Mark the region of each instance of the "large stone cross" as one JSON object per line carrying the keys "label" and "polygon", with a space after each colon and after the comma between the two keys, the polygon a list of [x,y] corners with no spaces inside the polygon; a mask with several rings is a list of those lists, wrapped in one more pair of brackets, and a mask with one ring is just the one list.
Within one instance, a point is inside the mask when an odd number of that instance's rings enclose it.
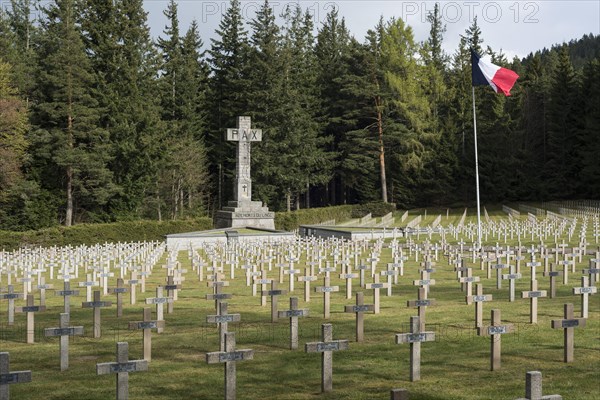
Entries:
{"label": "large stone cross", "polygon": [[251,177],[251,142],[262,141],[262,129],[251,129],[251,118],[248,116],[239,116],[237,123],[237,128],[231,128],[227,129],[226,137],[227,141],[232,141],[237,142],[237,151],[236,174],[234,190],[234,196],[239,204],[251,201],[251,190],[252,186]]}

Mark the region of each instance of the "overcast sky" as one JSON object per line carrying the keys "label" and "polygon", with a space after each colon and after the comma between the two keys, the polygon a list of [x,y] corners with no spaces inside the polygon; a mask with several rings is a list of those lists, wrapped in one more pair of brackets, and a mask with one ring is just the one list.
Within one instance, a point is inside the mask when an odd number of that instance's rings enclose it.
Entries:
{"label": "overcast sky", "polygon": [[[451,55],[458,47],[459,37],[472,22],[473,17],[477,15],[485,45],[491,46],[494,51],[502,50],[510,60],[514,55],[522,57],[533,51],[577,38],[587,33],[600,34],[600,0],[559,1],[555,0],[523,1],[510,0],[506,1],[441,1],[441,14],[447,29],[444,40],[444,49]],[[427,13],[432,10],[435,2],[425,1],[387,1],[353,0],[323,1],[301,0],[300,4],[303,9],[309,9],[314,16],[316,26],[320,26],[331,7],[337,7],[352,34],[362,42],[368,29],[374,28],[381,15],[386,20],[392,17],[402,18],[413,28],[417,42],[426,40],[429,32],[429,25],[426,20]],[[182,35],[194,18],[198,23],[205,46],[209,45],[223,13],[227,9],[229,1],[179,0],[178,4]],[[161,35],[167,22],[162,12],[168,4],[168,0],[145,0],[144,5],[149,14],[149,23],[154,37]],[[264,0],[242,0],[242,10],[246,23],[252,19]],[[278,15],[288,5],[297,2],[283,1],[269,1]]]}

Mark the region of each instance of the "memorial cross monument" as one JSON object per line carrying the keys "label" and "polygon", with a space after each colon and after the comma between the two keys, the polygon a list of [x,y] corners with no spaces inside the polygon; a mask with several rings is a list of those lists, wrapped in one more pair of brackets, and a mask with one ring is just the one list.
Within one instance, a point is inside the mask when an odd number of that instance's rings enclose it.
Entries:
{"label": "memorial cross monument", "polygon": [[228,128],[226,134],[226,140],[237,142],[236,172],[234,190],[235,201],[229,201],[228,206],[217,212],[215,220],[215,226],[217,229],[228,228],[239,228],[250,227],[268,229],[274,230],[274,213],[269,211],[260,201],[252,201],[251,196],[252,192],[251,169],[251,142],[262,142],[262,129],[251,129],[251,118],[247,116],[238,116],[237,128]]}

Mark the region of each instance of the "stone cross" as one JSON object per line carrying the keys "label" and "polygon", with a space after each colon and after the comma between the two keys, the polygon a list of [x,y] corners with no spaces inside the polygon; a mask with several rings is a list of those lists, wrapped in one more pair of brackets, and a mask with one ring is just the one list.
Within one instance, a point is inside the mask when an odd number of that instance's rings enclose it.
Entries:
{"label": "stone cross", "polygon": [[[515,299],[515,280],[521,279],[522,276],[521,273],[515,273],[511,271],[511,273],[507,274],[503,274],[502,277],[503,280],[509,280],[509,301],[514,303]],[[513,267],[513,266],[509,267],[512,271]]]}
{"label": "stone cross", "polygon": [[393,266],[393,264],[389,263],[387,265],[387,270],[381,271],[380,270],[380,275],[382,276],[386,276],[387,278],[387,296],[392,296],[392,287],[393,279],[398,277],[399,272]]}
{"label": "stone cross", "polygon": [[356,292],[356,305],[349,305],[345,306],[345,313],[356,313],[356,341],[361,343],[364,339],[364,312],[370,312],[374,311],[374,305],[370,304],[364,304],[364,292]]}
{"label": "stone cross", "polygon": [[358,270],[359,270],[359,279],[360,277],[359,285],[362,287],[364,287],[365,283],[365,270],[370,269],[370,267],[365,264],[363,260],[361,260],[361,263],[354,268]]}
{"label": "stone cross", "polygon": [[131,277],[130,279],[126,281],[126,284],[130,285],[130,304],[135,305],[136,301],[136,287],[139,282],[140,284],[140,280],[137,277],[137,271],[133,270],[132,272],[131,270]]}
{"label": "stone cross", "polygon": [[79,281],[79,286],[81,287],[85,287],[86,289],[86,301],[92,301],[92,287],[97,286],[99,286],[99,282],[92,279],[92,275],[91,274],[87,274],[87,276],[86,281],[80,282]]}
{"label": "stone cross", "polygon": [[589,302],[589,295],[596,294],[597,292],[597,286],[588,286],[589,279],[586,275],[581,278],[581,287],[577,287],[573,288],[573,295],[581,295],[582,302],[581,315],[582,318],[588,318]]}
{"label": "stone cross", "polygon": [[266,295],[271,297],[271,312],[272,322],[276,322],[278,318],[278,296],[287,294],[286,290],[277,289],[278,284],[276,280],[271,280],[271,289],[266,292]]}
{"label": "stone cross", "polygon": [[129,397],[129,373],[135,372],[146,371],[148,370],[148,360],[129,360],[128,347],[128,342],[117,342],[117,362],[100,363],[96,364],[96,369],[97,375],[103,375],[116,373],[116,400],[127,400]]}
{"label": "stone cross", "polygon": [[290,318],[290,349],[294,350],[298,348],[298,318],[301,317],[308,316],[309,312],[309,309],[298,309],[298,297],[290,297],[290,310],[282,311],[278,311],[278,318]]}
{"label": "stone cross", "polygon": [[587,274],[589,275],[590,283],[591,286],[595,286],[598,276],[600,273],[600,253],[596,251],[596,255],[595,258],[589,260],[589,268],[581,270],[583,274]]}
{"label": "stone cross", "polygon": [[435,285],[435,279],[430,279],[429,274],[430,274],[429,270],[421,270],[421,279],[413,281],[413,285],[416,286],[424,287],[426,289],[426,293],[428,294],[430,289],[430,286]]}
{"label": "stone cross", "polygon": [[268,271],[266,270],[262,270],[261,272],[261,276],[259,277],[255,277],[254,280],[254,285],[260,284],[261,286],[261,306],[266,306],[267,300],[267,295],[266,297],[267,289],[267,285],[271,283],[273,279],[267,278],[267,275]]}
{"label": "stone cross", "polygon": [[101,338],[101,308],[113,306],[110,301],[100,301],[100,291],[94,291],[93,296],[93,301],[89,302],[82,302],[82,308],[94,308],[94,320],[93,329],[94,333],[93,338]]}
{"label": "stone cross", "polygon": [[20,371],[10,372],[9,365],[9,352],[0,352],[0,400],[9,400],[9,384],[27,383],[31,381],[31,370],[24,371]]}
{"label": "stone cross", "polygon": [[37,286],[37,288],[40,292],[40,305],[45,306],[45,304],[46,290],[49,290],[53,289],[54,285],[45,283],[45,277],[41,277],[41,282]]}
{"label": "stone cross", "polygon": [[129,330],[143,330],[143,358],[149,362],[151,361],[151,329],[157,329],[160,325],[164,330],[165,320],[152,320],[152,313],[150,307],[143,307],[143,321],[129,322],[128,326]]}
{"label": "stone cross", "polygon": [[464,275],[459,278],[459,282],[460,282],[463,290],[467,289],[466,290],[466,295],[468,296],[472,296],[472,284],[480,281],[480,277],[476,276],[472,276],[472,268],[465,268]]}
{"label": "stone cross", "polygon": [[562,275],[563,271],[557,271],[551,270],[549,271],[544,273],[543,275],[550,278],[550,298],[552,298],[556,297],[556,279],[557,277]]}
{"label": "stone cross", "polygon": [[173,302],[168,302],[167,305],[167,313],[169,314],[173,313],[173,304],[176,299],[177,301],[177,291],[182,288],[180,284],[176,284],[174,283],[174,279],[172,275],[167,276],[167,283],[164,287],[164,288],[167,292],[167,297],[171,297],[173,300]]}
{"label": "stone cross", "polygon": [[379,275],[375,274],[373,277],[373,283],[367,283],[365,286],[366,289],[373,289],[374,307],[374,313],[379,315],[380,311],[380,289],[389,287],[389,283],[379,283]]}
{"label": "stone cross", "polygon": [[495,264],[491,266],[492,269],[496,269],[497,272],[496,277],[496,283],[497,281],[496,288],[501,290],[502,284],[501,285],[502,280],[502,269],[509,268],[510,268],[510,264]]}
{"label": "stone cross", "polygon": [[64,313],[70,314],[70,296],[75,296],[79,295],[79,291],[77,290],[71,290],[70,287],[70,283],[69,281],[65,281],[63,285],[64,289],[56,291],[55,294],[58,296],[62,296],[64,299]]}
{"label": "stone cross", "polygon": [[228,331],[228,322],[237,322],[241,321],[241,314],[228,314],[228,303],[222,301],[219,305],[218,314],[216,315],[207,315],[206,320],[207,323],[214,323],[218,325],[219,334],[220,340],[220,351],[225,351],[225,335]]}
{"label": "stone cross", "polygon": [[324,279],[324,285],[315,287],[315,292],[319,293],[323,293],[324,299],[323,306],[323,310],[324,318],[327,319],[330,317],[330,293],[339,291],[339,286],[330,286],[330,278],[326,276]]}
{"label": "stone cross", "polygon": [[[146,298],[146,304],[156,304],[156,318],[159,322],[164,320],[164,304],[172,303],[173,299],[170,297],[163,297],[163,287],[159,285],[156,289],[156,297],[152,298]],[[160,325],[157,328],[157,333],[161,334],[164,330],[164,326]]]}
{"label": "stone cross", "polygon": [[340,280],[341,279],[345,279],[346,281],[346,298],[349,299],[352,297],[352,279],[358,277],[358,274],[354,273],[344,273],[339,275]]}
{"label": "stone cross", "polygon": [[483,295],[483,288],[482,284],[476,284],[476,295],[472,296],[467,296],[466,301],[467,304],[475,303],[475,328],[481,327],[483,323],[482,321],[483,317],[482,318],[483,310],[483,302],[493,301],[493,295]]}
{"label": "stone cross", "polygon": [[28,293],[27,298],[27,305],[23,307],[16,307],[14,311],[22,313],[27,313],[27,343],[31,344],[35,342],[35,333],[34,312],[42,312],[46,310],[46,306],[34,306],[34,296]]}
{"label": "stone cross", "polygon": [[416,300],[407,301],[407,307],[418,307],[418,315],[421,326],[419,330],[423,331],[425,330],[426,320],[425,313],[427,307],[435,305],[435,299],[427,299],[427,294],[425,288],[422,287],[418,289],[418,299]]}
{"label": "stone cross", "polygon": [[227,129],[227,141],[232,141],[237,142],[237,151],[236,174],[234,190],[234,196],[239,204],[251,201],[252,184],[251,177],[251,142],[262,141],[262,129],[251,129],[251,117],[247,116],[239,116],[237,123],[237,128],[231,128]]}
{"label": "stone cross", "polygon": [[526,377],[525,398],[521,398],[516,400],[562,400],[562,395],[543,395],[542,386],[542,376],[541,372],[537,371],[530,371],[526,373]]}
{"label": "stone cross", "polygon": [[121,317],[123,312],[123,301],[122,296],[123,294],[128,292],[130,290],[129,289],[123,286],[124,282],[122,278],[118,278],[117,281],[117,286],[114,288],[109,288],[107,293],[111,293],[116,295],[117,299],[117,317]]}
{"label": "stone cross", "polygon": [[400,334],[396,334],[396,344],[410,343],[410,348],[411,352],[410,357],[410,381],[416,381],[420,380],[421,349],[421,342],[434,341],[435,339],[435,332],[425,332],[420,330],[421,324],[418,316],[412,316],[410,319],[410,333]]}
{"label": "stone cross", "polygon": [[514,325],[512,324],[501,325],[501,313],[499,309],[491,309],[491,325],[487,326],[482,326],[478,328],[478,336],[491,336],[491,354],[490,358],[491,372],[500,369],[501,365],[501,337],[500,335],[514,332]]}
{"label": "stone cross", "polygon": [[537,324],[538,306],[537,299],[541,297],[546,297],[548,291],[542,290],[538,290],[537,280],[532,280],[531,282],[530,291],[522,291],[522,298],[530,298],[530,324]]}
{"label": "stone cross", "polygon": [[8,325],[11,326],[14,324],[14,314],[15,310],[14,299],[21,299],[24,297],[23,293],[14,293],[14,289],[13,285],[8,285],[7,293],[0,293],[0,299],[8,299]]}
{"label": "stone cross", "polygon": [[322,342],[310,342],[305,344],[305,353],[312,353],[317,352],[322,353],[322,365],[321,388],[322,392],[331,392],[333,387],[332,383],[333,373],[332,369],[333,357],[332,351],[336,351],[347,350],[349,346],[348,340],[332,340],[332,324],[322,324]]}
{"label": "stone cross", "polygon": [[310,282],[318,280],[316,276],[310,274],[310,268],[306,267],[308,268],[305,268],[305,275],[303,276],[299,276],[297,280],[305,282],[304,283],[304,292],[305,302],[310,302]]}
{"label": "stone cross", "polygon": [[60,367],[61,371],[67,370],[69,366],[69,336],[83,335],[84,331],[83,326],[69,326],[70,315],[67,313],[60,313],[60,325],[56,328],[44,328],[44,336],[49,337],[60,336]]}
{"label": "stone cross", "polygon": [[206,362],[209,364],[225,363],[225,373],[224,396],[225,400],[236,400],[236,362],[240,361],[251,360],[253,359],[254,351],[250,349],[242,349],[236,350],[235,332],[227,332],[225,335],[225,350],[223,351],[206,353]]}
{"label": "stone cross", "polygon": [[585,327],[586,323],[586,319],[582,318],[574,318],[573,303],[568,303],[564,305],[564,319],[558,320],[553,320],[551,325],[553,329],[564,329],[564,362],[568,363],[574,361],[574,327]]}
{"label": "stone cross", "polygon": [[223,293],[221,292],[222,288],[222,286],[215,286],[214,289],[214,293],[212,294],[206,294],[206,300],[214,300],[215,302],[215,312],[218,313],[219,311],[219,304],[224,300],[233,298],[231,294]]}

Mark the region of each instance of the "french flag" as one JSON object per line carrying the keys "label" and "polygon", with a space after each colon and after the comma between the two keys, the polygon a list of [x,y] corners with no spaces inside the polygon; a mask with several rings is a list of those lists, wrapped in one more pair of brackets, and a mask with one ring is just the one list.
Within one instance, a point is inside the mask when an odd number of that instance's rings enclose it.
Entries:
{"label": "french flag", "polygon": [[501,67],[484,60],[471,48],[472,76],[472,86],[490,85],[497,93],[502,93],[506,96],[510,96],[510,91],[516,81],[520,77],[514,71]]}

